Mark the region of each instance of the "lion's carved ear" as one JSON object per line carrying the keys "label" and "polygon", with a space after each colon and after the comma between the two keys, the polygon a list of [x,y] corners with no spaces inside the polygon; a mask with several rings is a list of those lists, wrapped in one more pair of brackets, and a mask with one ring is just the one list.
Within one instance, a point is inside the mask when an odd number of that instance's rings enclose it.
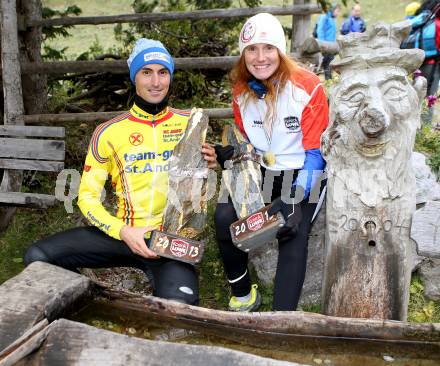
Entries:
{"label": "lion's carved ear", "polygon": [[340,137],[340,134],[337,128],[338,124],[335,120],[327,129],[321,136],[321,152],[324,157],[330,155],[334,146],[336,142]]}
{"label": "lion's carved ear", "polygon": [[426,78],[422,76],[417,76],[419,77],[415,77],[412,84],[418,95],[419,99],[419,107],[420,107],[423,101],[427,91],[427,82]]}

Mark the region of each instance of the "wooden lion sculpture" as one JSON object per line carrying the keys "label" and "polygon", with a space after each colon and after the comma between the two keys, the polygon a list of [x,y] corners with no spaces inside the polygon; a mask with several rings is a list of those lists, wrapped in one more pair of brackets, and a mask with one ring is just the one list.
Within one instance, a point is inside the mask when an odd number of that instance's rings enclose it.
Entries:
{"label": "wooden lion sculpture", "polygon": [[398,46],[411,29],[407,21],[391,25],[380,23],[364,33],[352,33],[338,39],[341,60],[331,64],[340,74],[340,82],[331,90],[330,125],[322,138],[322,152],[327,161],[328,179],[325,267],[322,298],[325,313],[338,316],[406,320],[412,260],[409,233],[412,214],[415,209],[415,180],[410,161],[416,130],[420,124],[420,110],[426,87],[426,80],[420,77],[412,81],[407,76],[419,67],[424,58],[424,51],[417,49],[402,50]]}

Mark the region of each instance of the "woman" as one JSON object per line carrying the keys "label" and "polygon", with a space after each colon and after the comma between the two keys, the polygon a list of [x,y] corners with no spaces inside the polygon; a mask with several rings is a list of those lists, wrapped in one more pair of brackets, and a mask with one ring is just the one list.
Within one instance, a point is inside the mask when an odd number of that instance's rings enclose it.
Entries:
{"label": "woman", "polygon": [[[312,174],[313,171],[324,169],[325,163],[320,154],[320,137],[328,123],[328,109],[327,100],[321,82],[317,76],[297,65],[286,56],[286,43],[282,26],[272,14],[262,13],[248,19],[240,33],[239,45],[241,57],[231,72],[231,78],[233,85],[233,106],[235,122],[255,148],[258,154],[273,154],[275,158],[275,165],[262,167],[263,175],[274,175],[271,215],[281,211],[287,223],[276,233],[279,243],[279,255],[275,280],[273,306],[273,310],[296,310],[304,279],[307,255],[308,234],[316,204],[308,201],[309,193],[319,179],[321,174]],[[233,295],[229,303],[229,309],[235,311],[248,311],[256,309],[261,301],[256,285],[251,285],[249,274],[247,269],[248,255],[235,247],[231,240],[229,225],[238,219],[231,201],[227,203],[219,203],[215,212],[216,234],[219,247]],[[233,155],[231,146],[222,147],[216,146],[217,158],[221,165]],[[281,189],[283,177],[290,179],[287,183],[294,195],[289,199],[281,199]]]}

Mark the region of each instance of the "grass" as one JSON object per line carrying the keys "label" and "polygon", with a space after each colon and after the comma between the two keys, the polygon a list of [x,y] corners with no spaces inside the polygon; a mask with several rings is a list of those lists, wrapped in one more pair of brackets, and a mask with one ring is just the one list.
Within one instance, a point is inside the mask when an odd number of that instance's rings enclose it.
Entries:
{"label": "grass", "polygon": [[71,215],[66,214],[64,207],[61,203],[56,206],[47,210],[18,209],[13,219],[4,235],[0,239],[0,284],[19,273],[24,267],[22,259],[28,247],[35,241],[49,235],[75,226],[75,222],[79,218],[78,211]]}
{"label": "grass", "polygon": [[431,300],[427,300],[424,296],[424,285],[422,280],[418,275],[413,276],[410,288],[410,300],[408,308],[408,321],[413,322],[421,322],[440,323],[440,302],[436,302]]}
{"label": "grass", "polygon": [[[99,44],[105,50],[110,50],[117,44],[113,32],[114,24],[103,25],[83,25],[74,27],[70,32],[72,36],[66,39],[61,38],[49,41],[47,44],[56,49],[61,49],[67,46],[66,55],[68,59],[74,59],[87,50],[94,44]],[[82,12],[81,16],[101,16],[108,15],[129,14],[134,12],[131,6],[131,1],[108,0],[94,0],[90,1],[82,0],[42,0],[43,6],[59,10],[64,10],[69,6],[76,5],[81,8]]]}

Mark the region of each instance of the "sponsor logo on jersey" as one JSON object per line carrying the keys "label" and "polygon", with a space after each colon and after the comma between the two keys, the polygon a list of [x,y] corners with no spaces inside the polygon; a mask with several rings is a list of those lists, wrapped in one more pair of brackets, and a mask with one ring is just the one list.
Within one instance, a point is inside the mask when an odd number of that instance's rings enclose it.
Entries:
{"label": "sponsor logo on jersey", "polygon": [[133,132],[129,137],[129,141],[131,145],[137,146],[143,143],[144,139],[144,138],[142,134],[138,132]]}
{"label": "sponsor logo on jersey", "polygon": [[173,239],[171,243],[170,250],[176,257],[182,257],[186,255],[188,251],[189,247],[189,243],[186,242],[186,241],[179,239]]}
{"label": "sponsor logo on jersey", "polygon": [[253,123],[253,125],[258,127],[262,127],[263,123],[261,120],[254,120]]}
{"label": "sponsor logo on jersey", "polygon": [[167,129],[163,130],[163,142],[179,142],[184,133],[182,128],[177,128],[179,129]]}
{"label": "sponsor logo on jersey", "polygon": [[289,116],[284,118],[284,121],[286,128],[294,132],[299,132],[300,128],[300,125],[298,117],[294,116]]}
{"label": "sponsor logo on jersey", "polygon": [[252,231],[256,231],[260,229],[263,226],[264,222],[264,217],[262,213],[260,212],[257,213],[249,217],[246,221],[248,228]]}
{"label": "sponsor logo on jersey", "polygon": [[167,161],[173,154],[173,150],[165,150],[162,152],[157,152],[151,151],[136,153],[131,154],[125,153],[124,156],[124,160],[127,162],[132,162],[146,160],[153,160],[159,157],[160,159],[160,157],[165,161]]}
{"label": "sponsor logo on jersey", "polygon": [[86,164],[85,166],[84,164],[84,170],[85,172],[89,172],[91,170],[91,166]]}

